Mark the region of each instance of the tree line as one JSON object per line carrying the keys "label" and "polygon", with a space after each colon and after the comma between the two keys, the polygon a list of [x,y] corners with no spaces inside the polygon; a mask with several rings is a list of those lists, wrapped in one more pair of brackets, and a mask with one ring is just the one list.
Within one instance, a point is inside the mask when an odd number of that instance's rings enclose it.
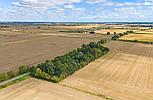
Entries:
{"label": "tree line", "polygon": [[26,65],[21,65],[18,69],[18,71],[12,71],[1,73],[0,74],[0,82],[2,82],[4,81],[12,78],[25,73],[30,72],[30,76],[31,75],[35,77],[47,80],[54,82],[58,82],[72,74],[76,71],[82,68],[91,62],[107,53],[110,50],[107,48],[102,46],[102,44],[106,43],[108,41],[105,39],[103,40],[101,40],[96,43],[95,42],[91,42],[88,44],[84,44],[79,48],[62,56],[56,57],[55,59],[51,60],[47,60],[43,63],[39,64],[36,66],[31,66],[33,67]]}
{"label": "tree line", "polygon": [[114,36],[112,36],[112,40],[116,40],[121,37],[125,35],[128,35],[129,33],[133,33],[133,31],[127,31],[127,32],[116,34],[116,32],[114,32]]}
{"label": "tree line", "polygon": [[[74,73],[74,72],[90,63],[91,62],[107,53],[110,50],[107,48],[101,45],[109,41],[107,39],[103,39],[95,43],[96,42],[91,42],[88,44],[84,44],[79,48],[62,56],[56,57],[55,59],[51,60],[47,60],[43,63],[37,65],[36,67],[34,66],[31,67],[26,65],[21,65],[18,70],[20,71],[11,71],[4,73],[0,73],[0,82],[4,81],[25,73],[30,72],[30,76],[31,75],[35,77],[48,80],[54,82],[58,82],[63,79]],[[116,40],[121,37],[121,36],[126,35],[129,33],[133,33],[133,31],[129,31],[122,33],[118,34],[114,34],[114,36],[112,36],[112,40]],[[114,33],[116,33],[115,31]]]}
{"label": "tree line", "polygon": [[94,42],[90,42],[89,44],[84,44],[79,48],[62,56],[57,57],[52,60],[47,60],[43,63],[37,65],[36,67],[34,66],[29,69],[31,75],[35,77],[47,80],[54,82],[58,82],[72,74],[76,71],[82,68],[87,65],[91,62],[107,53],[110,50],[107,48],[102,46],[101,43],[102,45],[105,41],[102,40],[96,43]]}

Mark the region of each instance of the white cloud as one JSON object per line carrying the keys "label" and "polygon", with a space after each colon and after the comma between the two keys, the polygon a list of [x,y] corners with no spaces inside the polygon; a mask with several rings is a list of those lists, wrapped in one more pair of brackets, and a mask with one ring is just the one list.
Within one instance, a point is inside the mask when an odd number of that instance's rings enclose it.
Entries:
{"label": "white cloud", "polygon": [[80,0],[20,0],[17,2],[13,2],[13,5],[26,7],[33,8],[48,8],[55,7],[61,5],[69,4],[78,3],[82,1]]}
{"label": "white cloud", "polygon": [[64,5],[64,8],[71,9],[75,8],[74,7],[73,5]]}
{"label": "white cloud", "polygon": [[87,3],[93,4],[100,3],[110,2],[110,0],[87,0]]}

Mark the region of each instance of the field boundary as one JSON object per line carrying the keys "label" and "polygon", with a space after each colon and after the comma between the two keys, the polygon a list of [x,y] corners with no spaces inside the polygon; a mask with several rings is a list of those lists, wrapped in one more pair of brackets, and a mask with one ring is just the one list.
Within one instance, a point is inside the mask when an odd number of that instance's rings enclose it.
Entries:
{"label": "field boundary", "polygon": [[59,83],[60,85],[65,87],[70,88],[74,90],[88,94],[102,98],[108,100],[116,100],[111,97],[101,94],[91,91],[89,91],[78,88],[68,85]]}
{"label": "field boundary", "polygon": [[153,42],[150,42],[138,40],[127,40],[119,39],[116,41],[128,42],[141,43],[149,44],[153,44]]}

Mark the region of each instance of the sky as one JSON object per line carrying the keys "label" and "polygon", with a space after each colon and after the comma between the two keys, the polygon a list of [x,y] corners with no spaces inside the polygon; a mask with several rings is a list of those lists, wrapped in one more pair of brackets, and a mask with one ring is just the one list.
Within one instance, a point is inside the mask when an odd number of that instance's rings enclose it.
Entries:
{"label": "sky", "polygon": [[22,21],[35,22],[33,21],[42,22],[147,22],[153,22],[153,0],[0,0],[0,21]]}

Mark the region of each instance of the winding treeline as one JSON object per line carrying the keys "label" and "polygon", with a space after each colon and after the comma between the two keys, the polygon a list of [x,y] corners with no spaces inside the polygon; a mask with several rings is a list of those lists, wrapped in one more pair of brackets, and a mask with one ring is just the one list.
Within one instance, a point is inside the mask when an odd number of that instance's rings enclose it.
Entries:
{"label": "winding treeline", "polygon": [[47,80],[54,82],[58,82],[72,74],[76,71],[82,68],[91,62],[107,53],[110,50],[107,48],[102,46],[101,44],[105,43],[102,40],[96,43],[94,42],[90,42],[89,44],[83,44],[82,47],[77,49],[78,50],[73,50],[73,51],[66,54],[62,56],[56,57],[56,58],[52,60],[48,60],[43,63],[37,65],[37,67],[34,67],[34,66],[29,69],[31,75],[35,77]]}

